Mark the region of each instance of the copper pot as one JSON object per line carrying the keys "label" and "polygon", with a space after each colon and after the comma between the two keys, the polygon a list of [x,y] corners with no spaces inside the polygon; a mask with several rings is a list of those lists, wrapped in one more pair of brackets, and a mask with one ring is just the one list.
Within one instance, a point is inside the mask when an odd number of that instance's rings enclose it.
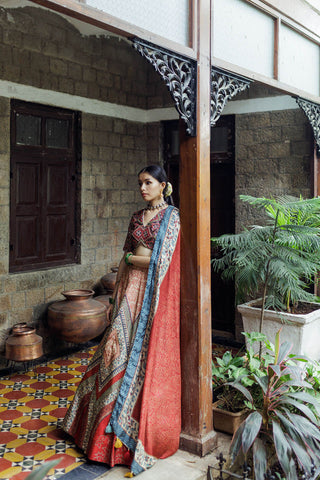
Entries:
{"label": "copper pot", "polygon": [[101,281],[100,279],[102,285],[107,292],[108,293],[112,293],[115,287],[116,280],[118,269],[118,267],[112,267],[110,273],[108,273],[102,277],[101,276]]}
{"label": "copper pot", "polygon": [[28,327],[26,323],[21,323],[13,326],[12,332],[6,341],[6,357],[8,360],[19,361],[27,361],[37,359],[43,355],[43,346],[42,348],[43,341],[42,337],[36,334],[36,328]]}
{"label": "copper pot", "polygon": [[55,302],[48,307],[48,324],[52,334],[63,340],[73,343],[83,343],[96,337],[102,333],[106,327],[106,306],[92,298],[94,291],[87,289],[80,289],[61,292],[65,300]]}
{"label": "copper pot", "polygon": [[110,323],[109,315],[108,313],[112,306],[110,303],[110,294],[105,294],[107,295],[101,295],[94,297],[95,300],[99,302],[100,302],[106,306],[107,316],[107,327]]}

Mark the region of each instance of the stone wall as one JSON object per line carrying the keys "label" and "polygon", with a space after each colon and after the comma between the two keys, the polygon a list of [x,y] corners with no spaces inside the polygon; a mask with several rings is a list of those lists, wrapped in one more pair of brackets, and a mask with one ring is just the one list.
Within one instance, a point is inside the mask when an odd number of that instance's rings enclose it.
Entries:
{"label": "stone wall", "polygon": [[236,162],[235,166],[236,232],[258,220],[257,212],[250,208],[239,200],[239,194],[245,194],[256,196],[275,196],[284,194],[307,197],[311,197],[311,161],[313,157],[313,135],[311,127],[307,119],[301,110],[291,110],[244,114],[236,116]]}
{"label": "stone wall", "polygon": [[82,36],[77,29],[65,19],[55,13],[32,7],[18,9],[0,9],[0,79],[69,94],[140,108],[160,107],[171,102],[169,92],[147,61],[140,56],[125,39],[110,37]]}
{"label": "stone wall", "polygon": [[[75,288],[94,288],[99,292],[99,278],[119,262],[131,213],[144,205],[138,190],[137,173],[147,163],[158,163],[161,159],[161,127],[159,123],[146,124],[82,112],[81,190],[81,263],[62,267],[22,273],[9,274],[9,232],[10,162],[10,98],[0,97],[0,253],[0,352],[3,348],[6,336],[12,325],[22,321],[38,326],[43,336],[47,339],[46,322],[47,307],[50,302],[63,299],[60,292]],[[143,109],[172,105],[171,97],[165,85],[153,69],[131,46],[129,42],[112,37],[84,37],[63,18],[52,12],[30,7],[19,9],[0,9],[0,79],[61,93]],[[46,343],[46,350],[59,349],[63,342]]]}
{"label": "stone wall", "polygon": [[[313,158],[313,134],[310,124],[301,110],[295,110],[275,111],[245,114],[236,116],[235,204],[236,214],[236,232],[242,231],[243,227],[260,222],[262,218],[258,211],[241,201],[238,195],[245,194],[260,197],[268,197],[282,195],[302,196],[307,198],[312,196],[311,183],[311,162]],[[244,342],[241,333],[243,329],[240,315],[236,314],[235,326],[237,341]]]}
{"label": "stone wall", "polygon": [[[147,157],[148,145],[147,131],[152,139],[153,129],[157,138],[158,128],[112,118],[82,114],[82,155],[81,206],[81,264],[72,265],[38,271],[8,274],[9,240],[9,167],[10,163],[9,142],[1,142],[1,185],[0,189],[1,227],[0,249],[1,253],[0,297],[0,319],[1,323],[0,336],[2,345],[10,326],[18,322],[25,321],[30,324],[45,323],[47,304],[53,301],[62,299],[61,292],[72,288],[95,288],[99,292],[99,278],[119,262],[130,216],[134,210],[141,208],[143,204],[138,190],[137,173],[148,161]],[[0,136],[5,139],[5,132],[9,130],[9,101],[0,97]]]}

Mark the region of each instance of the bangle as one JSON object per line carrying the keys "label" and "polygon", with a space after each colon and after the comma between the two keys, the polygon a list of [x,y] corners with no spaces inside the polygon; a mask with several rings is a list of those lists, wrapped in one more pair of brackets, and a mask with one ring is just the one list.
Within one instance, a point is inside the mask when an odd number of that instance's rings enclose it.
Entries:
{"label": "bangle", "polygon": [[109,302],[111,305],[115,304],[115,299],[111,297],[109,297]]}
{"label": "bangle", "polygon": [[132,256],[134,255],[131,253],[127,253],[125,257],[125,263],[128,265],[132,265],[132,264],[129,259],[131,255]]}

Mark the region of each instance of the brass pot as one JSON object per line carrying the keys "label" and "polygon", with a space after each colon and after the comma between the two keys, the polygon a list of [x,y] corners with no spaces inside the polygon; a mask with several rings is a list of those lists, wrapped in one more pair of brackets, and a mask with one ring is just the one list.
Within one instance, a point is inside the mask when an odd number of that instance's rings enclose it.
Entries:
{"label": "brass pot", "polygon": [[43,341],[42,337],[36,334],[36,328],[28,327],[26,323],[21,323],[13,326],[11,333],[6,341],[6,359],[14,361],[27,361],[37,359],[43,355]]}
{"label": "brass pot", "polygon": [[106,306],[92,298],[94,291],[87,289],[80,289],[61,292],[65,300],[55,302],[48,307],[48,324],[52,334],[61,339],[73,343],[83,343],[96,337],[102,333],[106,327]]}
{"label": "brass pot", "polygon": [[101,281],[100,279],[102,285],[107,292],[108,293],[112,293],[115,287],[116,277],[117,277],[118,267],[112,267],[110,273],[108,273],[102,277],[101,276]]}

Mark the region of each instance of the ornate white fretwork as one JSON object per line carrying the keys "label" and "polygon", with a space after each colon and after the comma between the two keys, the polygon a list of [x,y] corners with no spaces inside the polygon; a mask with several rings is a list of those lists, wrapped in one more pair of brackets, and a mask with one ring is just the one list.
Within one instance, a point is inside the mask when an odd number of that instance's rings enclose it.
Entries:
{"label": "ornate white fretwork", "polygon": [[317,143],[318,149],[320,149],[320,105],[310,102],[299,97],[298,98],[297,96],[296,101],[307,117],[311,125],[313,130],[316,143]]}
{"label": "ornate white fretwork", "polygon": [[219,69],[211,67],[211,72],[211,126],[214,126],[220,117],[225,106],[228,100],[234,97],[235,95],[249,87],[251,81],[225,72]]}
{"label": "ornate white fretwork", "polygon": [[150,62],[165,82],[174,100],[176,108],[180,116],[185,122],[187,126],[187,131],[191,136],[196,136],[196,62],[184,57],[179,56],[172,52],[161,48],[136,38],[132,40],[134,48],[144,57]]}

